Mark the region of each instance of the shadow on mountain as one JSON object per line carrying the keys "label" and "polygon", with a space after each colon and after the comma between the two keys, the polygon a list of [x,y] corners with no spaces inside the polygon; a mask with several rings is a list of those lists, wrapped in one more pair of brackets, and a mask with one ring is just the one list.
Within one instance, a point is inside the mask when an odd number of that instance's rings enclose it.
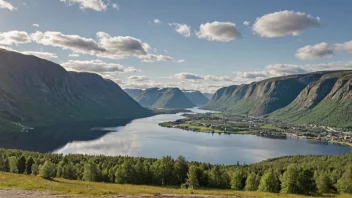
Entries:
{"label": "shadow on mountain", "polygon": [[34,129],[27,132],[10,132],[0,133],[0,147],[8,149],[17,149],[33,151],[40,152],[51,152],[66,145],[67,143],[75,141],[85,141],[94,140],[99,138],[113,131],[102,129],[105,127],[114,127],[125,126],[133,120],[127,119],[120,119],[118,120],[109,120],[77,122],[67,123],[54,125],[50,126],[40,127]]}

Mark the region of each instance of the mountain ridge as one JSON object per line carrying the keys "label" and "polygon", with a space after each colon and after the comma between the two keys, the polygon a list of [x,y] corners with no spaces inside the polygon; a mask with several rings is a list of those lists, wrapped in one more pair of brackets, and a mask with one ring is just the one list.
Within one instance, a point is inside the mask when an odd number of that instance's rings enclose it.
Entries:
{"label": "mountain ridge", "polygon": [[[348,126],[352,125],[352,119],[350,115],[352,114],[352,108],[350,108],[352,99],[352,71],[347,70],[341,71],[325,71],[271,78],[261,81],[248,84],[230,86],[219,89],[213,96],[209,103],[204,107],[205,109],[222,111],[239,114],[246,114],[256,116],[268,115],[269,117],[280,120],[305,124],[327,124],[333,126]],[[342,112],[346,115],[344,119],[336,119]]]}

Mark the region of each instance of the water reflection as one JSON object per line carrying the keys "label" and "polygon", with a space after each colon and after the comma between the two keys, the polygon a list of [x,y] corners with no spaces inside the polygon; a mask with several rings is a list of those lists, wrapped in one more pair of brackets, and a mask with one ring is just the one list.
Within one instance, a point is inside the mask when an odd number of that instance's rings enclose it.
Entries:
{"label": "water reflection", "polygon": [[[246,163],[255,163],[270,158],[289,155],[302,154],[344,154],[352,151],[351,147],[333,144],[329,144],[288,138],[286,139],[275,139],[250,135],[235,135],[203,133],[196,133],[174,128],[164,128],[159,126],[158,123],[176,120],[182,118],[181,114],[173,114],[171,115],[160,115],[134,120],[115,120],[95,122],[89,122],[73,123],[35,129],[27,133],[0,133],[0,147],[7,148],[15,148],[43,152],[53,152],[66,154],[73,153],[87,154],[122,155],[126,155],[159,158],[166,155],[170,155],[175,158],[179,155],[185,156],[188,160],[222,164],[236,164],[238,160],[241,164]],[[197,109],[192,110],[199,113],[204,113],[205,111]]]}
{"label": "water reflection", "polygon": [[[158,123],[177,120],[183,117],[179,114],[173,115],[161,115],[135,120],[123,127],[118,127],[106,128],[109,130],[114,131],[96,140],[90,141],[77,141],[70,143],[54,152],[67,154],[70,153],[93,154],[118,155],[126,155],[158,158],[166,155],[170,155],[176,158],[179,154],[185,156],[188,160],[224,164],[234,164],[238,161],[241,163],[252,163],[261,161],[270,158],[288,155],[303,154],[341,154],[351,152],[352,148],[345,146],[307,141],[288,138],[286,139],[275,139],[250,135],[228,135],[224,134],[220,135],[208,133],[196,133],[173,128],[165,128],[158,126]],[[204,112],[198,109],[197,112]]]}

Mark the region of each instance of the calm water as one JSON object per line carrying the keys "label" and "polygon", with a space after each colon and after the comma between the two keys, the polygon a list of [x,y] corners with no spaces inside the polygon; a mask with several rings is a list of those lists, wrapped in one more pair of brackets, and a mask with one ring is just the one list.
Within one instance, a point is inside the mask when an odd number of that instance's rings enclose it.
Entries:
{"label": "calm water", "polygon": [[[273,139],[251,135],[234,135],[199,133],[191,132],[178,129],[160,127],[158,123],[175,120],[182,118],[181,114],[173,114],[171,115],[159,115],[151,117],[129,121],[119,121],[115,123],[109,123],[109,126],[119,126],[117,127],[96,127],[99,126],[107,126],[106,122],[100,125],[95,123],[88,126],[85,124],[75,124],[65,127],[59,126],[44,129],[36,130],[26,133],[16,134],[16,136],[0,136],[0,147],[13,148],[18,148],[46,152],[53,152],[66,154],[70,153],[91,154],[118,155],[126,155],[158,158],[169,154],[175,158],[179,155],[185,156],[187,160],[224,164],[247,163],[255,163],[270,158],[289,155],[302,154],[341,154],[352,152],[351,147],[334,144],[321,143],[313,141],[292,139]],[[197,112],[204,112],[203,110],[193,109]]]}

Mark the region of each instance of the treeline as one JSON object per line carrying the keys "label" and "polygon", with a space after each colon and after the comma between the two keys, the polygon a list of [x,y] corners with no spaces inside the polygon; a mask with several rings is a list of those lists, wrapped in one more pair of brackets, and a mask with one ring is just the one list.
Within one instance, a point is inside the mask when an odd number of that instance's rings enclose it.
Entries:
{"label": "treeline", "polygon": [[227,189],[284,193],[307,194],[340,193],[352,193],[352,154],[337,156],[292,156],[273,159],[250,165],[234,165],[228,166],[186,161],[184,157],[180,156],[176,159],[167,156],[160,159],[122,156],[110,157],[101,155],[97,156],[74,154],[76,155],[45,154],[16,150],[10,150],[0,149],[0,171],[22,174],[37,175],[46,179],[51,179],[58,177],[74,180],[79,180],[125,184],[137,184],[167,186],[180,186],[184,188],[198,188],[202,187],[211,188]]}

